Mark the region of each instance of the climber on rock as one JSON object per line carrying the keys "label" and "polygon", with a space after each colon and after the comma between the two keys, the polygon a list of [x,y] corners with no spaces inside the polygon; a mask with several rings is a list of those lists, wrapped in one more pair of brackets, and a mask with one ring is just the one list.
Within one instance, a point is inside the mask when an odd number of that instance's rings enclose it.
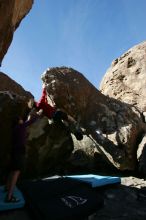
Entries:
{"label": "climber on rock", "polygon": [[34,101],[34,107],[38,110],[42,109],[43,110],[43,114],[50,119],[53,119],[54,122],[61,122],[63,121],[65,125],[69,128],[73,127],[72,128],[74,129],[70,129],[71,131],[75,136],[77,140],[81,140],[83,139],[83,135],[82,131],[78,126],[76,121],[70,116],[65,112],[61,110],[57,109],[55,105],[53,106],[52,106],[48,103],[47,96],[46,88],[43,86],[42,96],[41,97],[39,101],[37,102]]}

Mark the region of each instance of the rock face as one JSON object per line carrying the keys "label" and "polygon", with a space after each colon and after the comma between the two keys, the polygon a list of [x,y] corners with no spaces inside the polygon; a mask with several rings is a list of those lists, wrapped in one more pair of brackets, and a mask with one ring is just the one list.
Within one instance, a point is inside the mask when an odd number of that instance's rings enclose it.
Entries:
{"label": "rock face", "polygon": [[48,100],[51,104],[52,101],[56,103],[57,107],[62,108],[78,121],[83,129],[85,130],[85,134],[84,139],[80,146],[82,151],[87,144],[87,138],[93,141],[90,145],[91,149],[95,156],[97,152],[103,156],[104,160],[110,161],[115,167],[121,170],[135,170],[137,163],[137,151],[138,145],[141,141],[142,137],[145,127],[139,110],[130,104],[122,102],[113,98],[106,96],[100,92],[80,73],[70,68],[63,67],[59,68],[55,68],[49,69],[42,75],[42,79],[47,89],[48,95]]}
{"label": "rock face", "polygon": [[27,99],[31,98],[34,96],[29,92],[25,91],[22,86],[17,83],[13,80],[7,75],[1,72],[0,73],[0,92],[2,93],[6,92],[4,93],[10,92],[12,94],[16,94],[23,97]]}
{"label": "rock face", "polygon": [[[109,96],[109,97],[117,99],[132,106],[137,108],[143,118],[143,120],[146,124],[146,41],[137,45],[130,49],[124,54],[113,62],[111,66],[107,71],[101,83],[100,88],[101,92],[105,95]],[[139,169],[146,174],[145,166],[146,168],[145,159],[146,145],[146,141],[145,134],[142,139],[141,143],[139,142],[137,155],[140,164]]]}
{"label": "rock face", "polygon": [[62,123],[53,123],[49,123],[47,118],[44,117],[44,118],[37,120],[33,125],[29,127],[29,132],[27,144],[26,148],[27,150],[26,176],[31,178],[34,177],[43,176],[52,174],[56,173],[65,172],[66,166],[67,161],[71,154],[74,148],[72,139],[70,134],[67,130],[63,125]]}
{"label": "rock face", "polygon": [[119,100],[128,104],[130,104],[136,107],[140,110],[141,113],[146,112],[146,41],[136,46],[135,46],[127,51],[127,52],[120,57],[113,61],[111,66],[107,71],[101,82],[100,89],[103,94],[113,98],[115,98]]}
{"label": "rock face", "polygon": [[6,53],[11,43],[13,36],[14,32],[19,25],[21,21],[26,15],[30,10],[32,6],[33,2],[33,0],[0,0],[0,65],[2,61],[4,56]]}

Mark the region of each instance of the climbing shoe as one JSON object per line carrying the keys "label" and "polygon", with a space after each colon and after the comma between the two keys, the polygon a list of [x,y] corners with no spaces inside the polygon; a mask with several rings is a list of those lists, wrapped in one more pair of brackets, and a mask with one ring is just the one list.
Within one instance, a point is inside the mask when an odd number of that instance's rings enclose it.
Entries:
{"label": "climbing shoe", "polygon": [[74,136],[75,136],[78,141],[79,139],[79,141],[83,139],[83,134],[81,130],[82,129],[79,129],[74,132]]}
{"label": "climbing shoe", "polygon": [[10,199],[9,200],[8,196],[6,196],[5,201],[5,202],[10,203],[16,203],[20,201],[20,199],[19,199],[13,195],[12,195]]}

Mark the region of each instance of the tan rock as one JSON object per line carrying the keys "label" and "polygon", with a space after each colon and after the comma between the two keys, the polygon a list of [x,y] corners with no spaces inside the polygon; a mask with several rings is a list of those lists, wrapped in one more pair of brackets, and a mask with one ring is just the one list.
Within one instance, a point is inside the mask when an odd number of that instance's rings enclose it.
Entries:
{"label": "tan rock", "polygon": [[106,95],[117,99],[128,104],[134,105],[134,106],[138,108],[141,112],[146,111],[146,41],[137,45],[130,49],[124,54],[113,62],[111,66],[107,71],[105,75],[102,80],[100,87],[101,92]]}
{"label": "tan rock", "polygon": [[[106,95],[121,101],[121,102],[129,104],[136,107],[140,113],[142,119],[144,123],[143,123],[145,134],[146,132],[146,40],[130,49],[124,54],[113,62],[111,66],[107,71],[101,83],[100,88],[101,92]],[[141,134],[141,138],[138,140],[139,144],[137,148],[138,150],[137,154],[137,158],[139,162],[139,170],[141,170],[146,176],[146,171],[145,166],[146,168],[145,159],[145,138],[143,138],[143,134]],[[135,132],[133,132],[134,136]]]}
{"label": "tan rock", "polygon": [[17,83],[7,75],[4,73],[0,72],[0,93],[9,93],[11,96],[13,93],[21,96],[27,99],[31,98],[34,96],[29,92],[28,92],[25,90],[24,89],[21,85]]}
{"label": "tan rock", "polygon": [[[130,170],[134,170],[137,163],[136,155],[138,138],[143,131],[143,123],[140,112],[134,107],[129,104],[122,102],[112,98],[107,97],[100,92],[80,73],[71,68],[62,67],[60,68],[55,68],[49,69],[42,75],[42,79],[47,89],[48,95],[48,99],[51,103],[52,101],[56,103],[57,107],[65,110],[69,114],[77,120],[85,131],[86,136],[92,140],[92,148],[91,153],[93,153],[93,149],[96,149],[103,155],[104,159],[110,161],[113,165],[119,169],[124,170],[128,169]],[[86,144],[83,139],[81,144],[83,149]]]}
{"label": "tan rock", "polygon": [[14,32],[19,25],[21,21],[26,15],[30,10],[32,6],[33,2],[33,0],[0,0],[0,65],[12,41]]}

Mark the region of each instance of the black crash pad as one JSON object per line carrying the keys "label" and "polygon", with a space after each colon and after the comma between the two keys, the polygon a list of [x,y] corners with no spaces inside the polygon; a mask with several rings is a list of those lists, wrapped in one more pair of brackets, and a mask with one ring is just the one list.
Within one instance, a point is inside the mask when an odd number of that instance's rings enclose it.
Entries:
{"label": "black crash pad", "polygon": [[49,220],[47,219],[54,220],[76,220],[76,219],[80,220],[85,218],[89,216],[98,210],[103,206],[103,199],[101,195],[94,189],[93,189],[87,184],[80,181],[64,177],[59,178],[51,179],[46,179],[33,181],[29,181],[25,182],[21,185],[21,189],[24,194],[26,202],[30,208],[31,212],[35,215],[35,219],[42,220]]}

